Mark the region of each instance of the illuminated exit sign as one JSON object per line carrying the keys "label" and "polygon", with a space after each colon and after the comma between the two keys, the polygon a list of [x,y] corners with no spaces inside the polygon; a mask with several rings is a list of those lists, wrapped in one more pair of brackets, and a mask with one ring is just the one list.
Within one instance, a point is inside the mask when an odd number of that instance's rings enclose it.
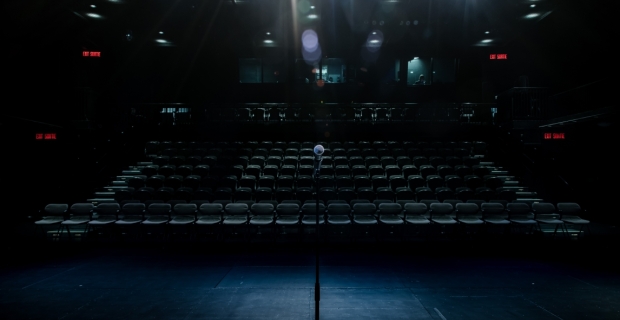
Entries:
{"label": "illuminated exit sign", "polygon": [[565,133],[544,133],[543,136],[544,140],[564,140],[565,138]]}
{"label": "illuminated exit sign", "polygon": [[83,51],[82,54],[83,57],[101,57],[101,52],[97,51]]}
{"label": "illuminated exit sign", "polygon": [[56,133],[36,133],[35,136],[35,140],[56,140]]}
{"label": "illuminated exit sign", "polygon": [[490,54],[490,60],[507,60],[507,54]]}

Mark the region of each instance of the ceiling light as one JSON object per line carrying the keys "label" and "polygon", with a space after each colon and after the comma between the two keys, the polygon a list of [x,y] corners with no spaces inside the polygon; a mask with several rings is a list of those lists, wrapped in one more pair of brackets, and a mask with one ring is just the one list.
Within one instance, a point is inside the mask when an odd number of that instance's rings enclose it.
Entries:
{"label": "ceiling light", "polygon": [[160,30],[159,34],[163,34],[165,32],[161,31]]}
{"label": "ceiling light", "polygon": [[485,39],[480,42],[484,43],[488,43],[492,42],[492,39]]}
{"label": "ceiling light", "polygon": [[266,32],[266,35],[270,35],[270,32]]}
{"label": "ceiling light", "polygon": [[315,19],[319,17],[315,14],[311,14],[309,15],[308,16],[309,19]]}
{"label": "ceiling light", "polygon": [[96,5],[90,5],[91,8],[96,8]]}
{"label": "ceiling light", "polygon": [[525,18],[530,19],[538,17],[541,14],[537,13],[532,13],[527,15],[526,14]]}
{"label": "ceiling light", "polygon": [[315,9],[315,6],[310,6],[311,9]]}
{"label": "ceiling light", "polygon": [[489,31],[485,31],[485,34],[489,34],[490,32]]}
{"label": "ceiling light", "polygon": [[163,39],[156,39],[156,42],[160,43],[164,44],[162,43],[167,43],[167,41]]}
{"label": "ceiling light", "polygon": [[535,8],[536,6],[537,5],[533,4],[529,6],[532,8]]}
{"label": "ceiling light", "polygon": [[268,43],[269,44],[273,43],[273,40],[264,40],[264,43]]}
{"label": "ceiling light", "polygon": [[368,41],[371,43],[379,43],[380,41],[375,39],[373,40]]}
{"label": "ceiling light", "polygon": [[415,57],[412,59],[417,60],[419,59],[419,57]]}
{"label": "ceiling light", "polygon": [[372,34],[376,34],[376,32],[372,32]]}
{"label": "ceiling light", "polygon": [[86,15],[92,18],[102,18],[99,14],[93,13],[87,13]]}

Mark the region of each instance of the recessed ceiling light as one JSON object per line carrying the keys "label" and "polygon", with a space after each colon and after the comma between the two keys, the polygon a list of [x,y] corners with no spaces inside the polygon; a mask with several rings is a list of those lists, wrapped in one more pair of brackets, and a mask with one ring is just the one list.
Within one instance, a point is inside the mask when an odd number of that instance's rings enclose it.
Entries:
{"label": "recessed ceiling light", "polygon": [[266,32],[266,35],[270,35],[271,33],[270,32]]}
{"label": "recessed ceiling light", "polygon": [[375,39],[373,40],[368,41],[371,43],[379,43],[380,41]]}
{"label": "recessed ceiling light", "polygon": [[485,31],[485,34],[489,34],[490,32],[489,31]]}
{"label": "recessed ceiling light", "polygon": [[536,6],[537,5],[533,4],[529,6],[532,8],[535,8]]}
{"label": "recessed ceiling light", "polygon": [[102,17],[98,14],[94,13],[87,13],[86,15],[92,18],[100,18]]}
{"label": "recessed ceiling light", "polygon": [[527,15],[524,17],[530,19],[538,17],[541,14],[537,13],[532,13]]}
{"label": "recessed ceiling light", "polygon": [[162,43],[167,43],[167,41],[163,39],[156,39],[156,42],[160,43],[164,44]]}
{"label": "recessed ceiling light", "polygon": [[92,4],[94,5],[90,5],[91,8],[96,8],[96,5]]}
{"label": "recessed ceiling light", "polygon": [[485,39],[480,42],[484,43],[488,43],[492,42],[492,39]]}
{"label": "recessed ceiling light", "polygon": [[273,40],[264,40],[264,43],[269,43],[267,44],[273,43]]}
{"label": "recessed ceiling light", "polygon": [[418,57],[414,57],[414,60],[418,60],[420,58]]}
{"label": "recessed ceiling light", "polygon": [[318,18],[319,17],[315,14],[311,14],[307,16],[309,17],[307,18],[314,19]]}
{"label": "recessed ceiling light", "polygon": [[311,9],[315,9],[315,6],[310,6]]}
{"label": "recessed ceiling light", "polygon": [[159,34],[163,34],[164,32],[163,31],[159,31]]}
{"label": "recessed ceiling light", "polygon": [[373,35],[377,33],[376,32],[372,32]]}

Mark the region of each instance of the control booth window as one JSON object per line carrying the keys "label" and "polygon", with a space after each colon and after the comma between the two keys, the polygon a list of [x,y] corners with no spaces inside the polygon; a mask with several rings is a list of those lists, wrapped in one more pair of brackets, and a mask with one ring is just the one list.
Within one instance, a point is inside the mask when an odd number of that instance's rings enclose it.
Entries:
{"label": "control booth window", "polygon": [[262,83],[262,64],[260,59],[239,59],[239,79],[240,83]]}
{"label": "control booth window", "polygon": [[328,83],[341,83],[345,82],[346,72],[346,64],[344,60],[339,58],[328,58],[322,60],[322,78]]}
{"label": "control booth window", "polygon": [[407,70],[407,85],[431,85],[432,77],[430,73],[432,71],[431,58],[426,58],[414,57],[412,60],[408,61]]}
{"label": "control booth window", "polygon": [[433,58],[432,65],[433,65],[432,78],[430,79],[434,84],[447,83],[455,83],[455,70],[456,72],[455,64],[456,62],[454,58]]}

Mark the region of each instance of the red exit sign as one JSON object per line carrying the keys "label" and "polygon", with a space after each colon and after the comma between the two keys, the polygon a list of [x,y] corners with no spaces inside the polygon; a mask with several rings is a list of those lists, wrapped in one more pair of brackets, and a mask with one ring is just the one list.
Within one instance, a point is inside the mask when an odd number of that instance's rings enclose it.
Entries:
{"label": "red exit sign", "polygon": [[565,138],[565,133],[544,133],[543,136],[544,136],[544,140],[564,140]]}
{"label": "red exit sign", "polygon": [[101,52],[97,51],[83,51],[82,54],[83,57],[101,57]]}
{"label": "red exit sign", "polygon": [[56,133],[36,133],[35,136],[35,140],[56,140]]}
{"label": "red exit sign", "polygon": [[490,54],[490,60],[507,60],[507,54]]}

